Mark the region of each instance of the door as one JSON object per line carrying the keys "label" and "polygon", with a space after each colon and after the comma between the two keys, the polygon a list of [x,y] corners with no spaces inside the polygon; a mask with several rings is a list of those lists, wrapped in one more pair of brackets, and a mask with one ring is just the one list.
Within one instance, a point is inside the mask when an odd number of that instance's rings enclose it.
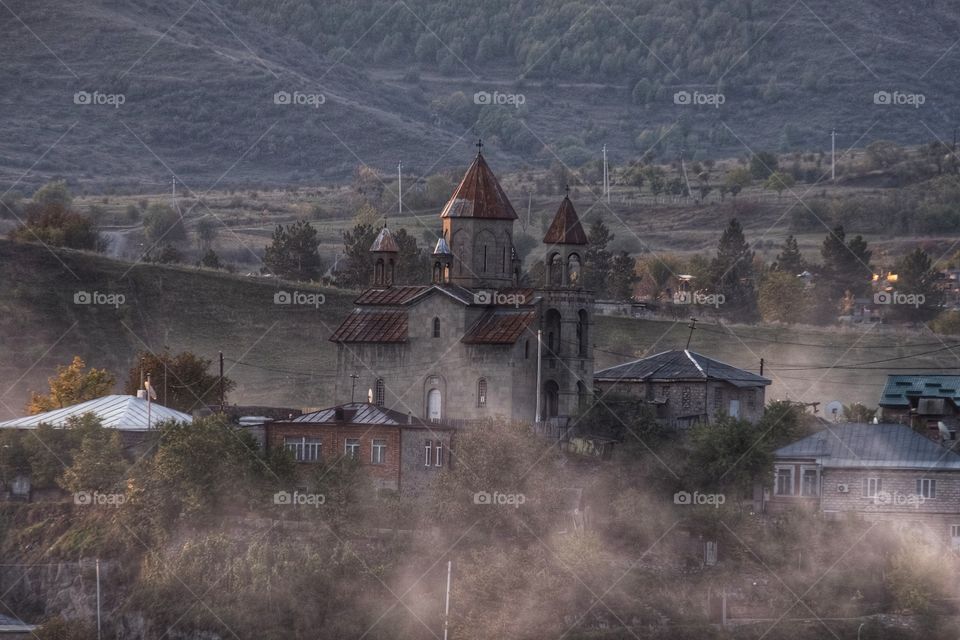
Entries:
{"label": "door", "polygon": [[729,416],[735,418],[739,418],[740,410],[740,404],[739,400],[730,400],[729,407]]}
{"label": "door", "polygon": [[428,407],[427,413],[428,420],[432,422],[440,422],[442,414],[441,397],[441,392],[437,389],[431,389],[428,393],[428,397],[427,401]]}

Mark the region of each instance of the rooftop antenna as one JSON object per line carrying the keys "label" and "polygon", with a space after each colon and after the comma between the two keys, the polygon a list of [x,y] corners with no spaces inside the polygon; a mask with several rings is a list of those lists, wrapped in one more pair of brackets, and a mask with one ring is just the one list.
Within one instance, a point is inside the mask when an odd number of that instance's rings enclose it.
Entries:
{"label": "rooftop antenna", "polygon": [[610,201],[609,180],[607,154],[607,147],[605,143],[603,146],[603,189],[608,205]]}
{"label": "rooftop antenna", "polygon": [[358,374],[354,373],[349,375],[352,380],[351,395],[351,403],[354,403],[354,397],[356,382],[360,377]]}
{"label": "rooftop antenna", "polygon": [[831,182],[835,182],[836,176],[836,163],[835,159],[836,143],[836,134],[835,129],[831,129]]}
{"label": "rooftop antenna", "polygon": [[402,216],[402,160],[398,164],[398,217]]}

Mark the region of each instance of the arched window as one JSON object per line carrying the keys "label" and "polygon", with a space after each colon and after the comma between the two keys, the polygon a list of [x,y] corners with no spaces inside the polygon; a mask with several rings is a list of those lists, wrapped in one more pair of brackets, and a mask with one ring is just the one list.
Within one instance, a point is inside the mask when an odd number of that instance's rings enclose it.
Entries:
{"label": "arched window", "polygon": [[385,402],[385,386],[384,381],[381,377],[376,380],[375,387],[374,400],[376,405],[380,406],[384,406]]}
{"label": "arched window", "polygon": [[440,319],[435,317],[433,320],[433,338],[440,338]]}
{"label": "arched window", "polygon": [[574,253],[569,256],[567,266],[567,282],[572,286],[576,285],[579,283],[581,272],[581,265],[579,256]]}
{"label": "arched window", "polygon": [[443,280],[443,268],[441,262],[438,261],[434,263],[433,272],[433,282],[437,284],[441,283]]}
{"label": "arched window", "polygon": [[548,266],[548,276],[547,280],[549,285],[558,285],[562,284],[564,266],[563,265],[563,259],[559,253],[554,253],[550,258]]}
{"label": "arched window", "polygon": [[578,353],[580,357],[587,357],[589,349],[588,326],[588,313],[582,309],[578,313],[578,318],[576,327],[578,347]]}
{"label": "arched window", "polygon": [[395,277],[395,261],[392,259],[389,260],[387,279],[386,284],[393,284]]}
{"label": "arched window", "polygon": [[587,389],[582,381],[577,381],[578,408],[581,412],[587,408],[587,399],[588,401]]}
{"label": "arched window", "polygon": [[479,378],[477,385],[477,407],[482,408],[486,406],[487,398],[487,380],[484,378]]}
{"label": "arched window", "polygon": [[524,357],[525,359],[529,359],[530,346],[530,342],[528,338],[525,342],[524,347]]}
{"label": "arched window", "polygon": [[382,258],[376,261],[375,266],[374,280],[374,284],[383,284],[384,278],[384,262]]}
{"label": "arched window", "polygon": [[487,268],[487,245],[483,245],[483,253],[482,272],[486,274]]}

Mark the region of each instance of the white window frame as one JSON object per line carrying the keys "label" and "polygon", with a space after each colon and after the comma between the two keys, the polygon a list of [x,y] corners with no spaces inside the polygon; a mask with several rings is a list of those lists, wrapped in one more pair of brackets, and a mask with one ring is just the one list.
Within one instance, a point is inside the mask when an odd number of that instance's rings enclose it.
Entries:
{"label": "white window frame", "polygon": [[[800,497],[819,497],[821,493],[820,478],[820,472],[819,467],[811,465],[802,465],[800,471]],[[810,471],[814,472],[814,482],[813,493],[805,493],[805,475]]]}
{"label": "white window frame", "polygon": [[488,389],[488,383],[486,377],[480,377],[477,382],[477,408],[485,408],[487,403]]}
{"label": "white window frame", "polygon": [[950,524],[949,529],[951,546],[954,551],[960,551],[960,524]]}
{"label": "white window frame", "polygon": [[443,456],[444,454],[443,449],[443,445],[442,441],[438,440],[435,446],[435,467],[443,467]]}
{"label": "white window frame", "polygon": [[424,466],[428,468],[431,464],[432,456],[432,440],[426,440],[424,447]]}
{"label": "white window frame", "polygon": [[372,441],[371,452],[371,463],[379,465],[382,464],[386,464],[387,444],[387,439],[375,439]]}
{"label": "white window frame", "polygon": [[[794,481],[795,469],[794,465],[775,465],[774,482],[774,495],[782,497],[791,497],[795,496],[794,487],[795,483]],[[785,470],[789,472],[789,493],[782,493],[779,491],[780,485],[780,472]]]}
{"label": "white window frame", "polygon": [[322,439],[311,437],[302,436],[298,438],[294,437],[284,437],[284,448],[293,453],[297,462],[310,463],[314,463],[322,459]]}
{"label": "white window frame", "polygon": [[361,448],[361,438],[346,438],[344,442],[344,455],[350,459],[359,460]]}
{"label": "white window frame", "polygon": [[918,478],[916,481],[916,494],[926,499],[936,499],[936,480],[931,478]]}
{"label": "white window frame", "polygon": [[869,498],[876,498],[878,494],[883,491],[882,486],[882,478],[876,477],[864,477],[862,483],[862,497]]}
{"label": "white window frame", "polygon": [[383,407],[385,404],[385,383],[383,378],[377,378],[375,382],[374,403],[378,406]]}

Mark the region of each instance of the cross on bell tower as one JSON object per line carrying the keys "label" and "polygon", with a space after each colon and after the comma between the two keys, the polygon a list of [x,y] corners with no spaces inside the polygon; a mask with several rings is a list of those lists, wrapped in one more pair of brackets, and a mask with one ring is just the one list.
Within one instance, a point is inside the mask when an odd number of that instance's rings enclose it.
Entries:
{"label": "cross on bell tower", "polygon": [[482,138],[478,138],[478,141],[475,146],[478,148],[478,154],[481,153],[483,145]]}

